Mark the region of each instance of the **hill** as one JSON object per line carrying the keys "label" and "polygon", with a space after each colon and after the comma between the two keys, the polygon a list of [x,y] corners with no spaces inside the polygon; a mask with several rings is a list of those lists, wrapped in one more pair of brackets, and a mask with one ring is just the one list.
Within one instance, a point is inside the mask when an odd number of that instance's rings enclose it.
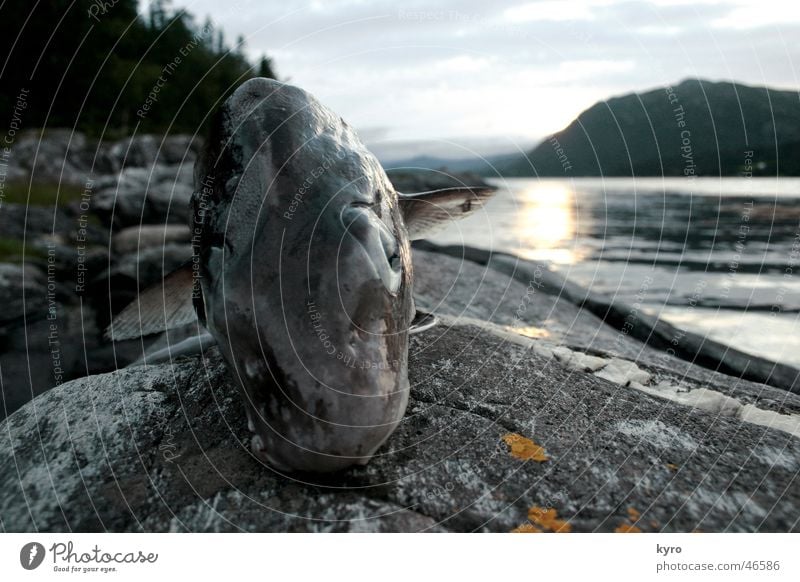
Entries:
{"label": "hill", "polygon": [[569,126],[546,139],[526,155],[498,165],[499,174],[506,176],[703,176],[736,175],[751,171],[756,175],[800,175],[800,94],[796,92],[749,86],[736,83],[689,79],[675,86],[621,96],[597,103],[580,114]]}

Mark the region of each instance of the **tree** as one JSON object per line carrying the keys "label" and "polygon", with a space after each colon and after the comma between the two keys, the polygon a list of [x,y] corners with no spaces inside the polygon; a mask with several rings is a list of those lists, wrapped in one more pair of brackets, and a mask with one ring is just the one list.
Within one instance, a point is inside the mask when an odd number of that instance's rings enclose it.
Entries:
{"label": "tree", "polygon": [[6,0],[0,7],[0,37],[3,41],[0,101],[1,124],[9,124],[19,88],[25,87],[31,90],[23,124],[27,127],[74,127],[89,134],[129,132],[136,123],[142,132],[193,132],[200,129],[213,109],[242,82],[252,77],[256,67],[249,63],[239,47],[233,50],[226,46],[222,30],[215,31],[210,20],[206,19],[202,28],[197,26],[192,15],[183,10],[172,10],[170,0],[154,0],[146,15],[137,15],[137,0],[119,0],[107,10],[93,0],[51,0],[34,4],[26,0]]}
{"label": "tree", "polygon": [[267,78],[278,79],[274,72],[273,67],[272,59],[265,56],[262,56],[259,63],[257,72],[259,77],[263,77]]}

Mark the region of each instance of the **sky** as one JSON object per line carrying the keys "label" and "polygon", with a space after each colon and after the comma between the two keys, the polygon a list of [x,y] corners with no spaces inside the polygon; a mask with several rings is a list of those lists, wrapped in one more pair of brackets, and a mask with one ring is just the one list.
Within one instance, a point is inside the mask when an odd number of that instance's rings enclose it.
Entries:
{"label": "sky", "polygon": [[309,0],[175,0],[173,6],[187,8],[201,22],[208,14],[231,40],[241,34],[246,38],[245,52],[254,59],[264,53],[273,58],[278,76],[309,91],[353,125],[368,144],[423,140],[446,148],[509,149],[509,144],[525,147],[566,126],[576,115],[596,102],[613,96],[675,83],[689,76],[800,89],[800,1],[760,0],[617,1],[613,0],[527,1],[463,0],[459,1]]}

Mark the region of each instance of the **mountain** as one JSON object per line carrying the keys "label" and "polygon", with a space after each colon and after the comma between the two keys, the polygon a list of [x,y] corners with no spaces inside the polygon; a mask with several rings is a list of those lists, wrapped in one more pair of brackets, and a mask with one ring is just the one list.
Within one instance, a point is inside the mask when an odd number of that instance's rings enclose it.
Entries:
{"label": "mountain", "polygon": [[520,153],[510,154],[506,153],[498,155],[476,158],[472,157],[452,159],[433,156],[421,155],[409,159],[383,163],[384,167],[388,169],[418,169],[449,172],[475,172],[485,176],[490,176],[498,174],[493,168],[503,167],[520,159]]}
{"label": "mountain", "polygon": [[800,175],[800,93],[726,82],[688,79],[675,86],[616,97],[594,105],[580,114],[569,126],[546,139],[526,155],[499,164],[498,171],[503,176],[704,176],[739,175],[752,170],[753,175]]}
{"label": "mountain", "polygon": [[405,141],[367,141],[367,146],[386,169],[428,170],[458,172],[479,172],[485,175],[492,175],[494,166],[499,163],[503,164],[519,158],[523,152],[535,145],[537,140],[516,137],[512,138],[473,138],[464,137],[458,138]]}

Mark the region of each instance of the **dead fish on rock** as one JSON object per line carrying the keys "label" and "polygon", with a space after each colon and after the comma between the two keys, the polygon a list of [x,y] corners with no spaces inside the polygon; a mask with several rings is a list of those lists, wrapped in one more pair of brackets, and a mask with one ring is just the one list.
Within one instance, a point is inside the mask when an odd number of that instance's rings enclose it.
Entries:
{"label": "dead fish on rock", "polygon": [[192,199],[193,260],[147,291],[119,314],[108,330],[114,341],[159,332],[198,320],[210,334],[187,340],[169,350],[172,355],[196,351],[216,341],[244,396],[255,455],[281,471],[329,472],[368,462],[400,422],[408,401],[408,334],[432,325],[432,317],[415,313],[412,291],[413,276],[409,242],[450,221],[476,211],[492,195],[494,188],[453,188],[416,194],[397,193],[377,160],[343,120],[302,89],[272,80],[254,78],[238,88],[217,113],[205,152],[195,165],[196,190]]}

